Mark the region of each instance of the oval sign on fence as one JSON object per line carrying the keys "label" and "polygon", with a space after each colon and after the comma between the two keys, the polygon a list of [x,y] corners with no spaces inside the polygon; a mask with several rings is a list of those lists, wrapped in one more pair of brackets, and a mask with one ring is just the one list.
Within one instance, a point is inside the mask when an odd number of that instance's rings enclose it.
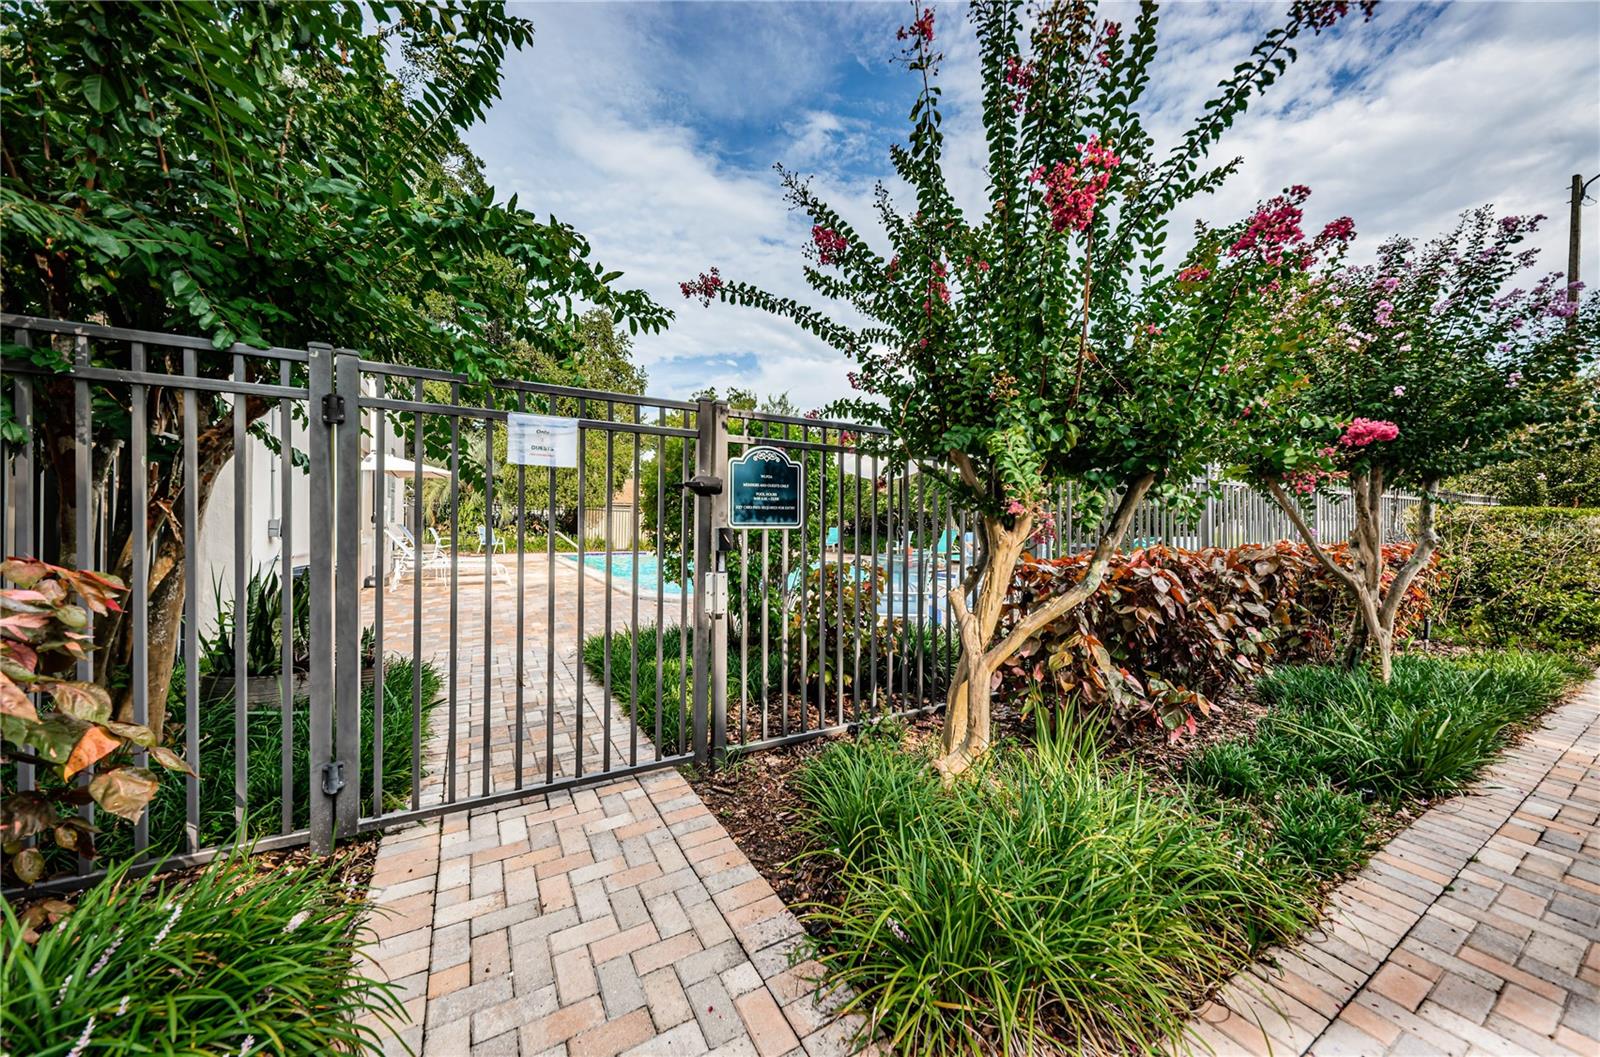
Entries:
{"label": "oval sign on fence", "polygon": [[730,462],[731,493],[730,498],[730,525],[735,528],[798,528],[802,527],[803,465],[792,461],[787,454],[775,447],[759,446],[748,449]]}

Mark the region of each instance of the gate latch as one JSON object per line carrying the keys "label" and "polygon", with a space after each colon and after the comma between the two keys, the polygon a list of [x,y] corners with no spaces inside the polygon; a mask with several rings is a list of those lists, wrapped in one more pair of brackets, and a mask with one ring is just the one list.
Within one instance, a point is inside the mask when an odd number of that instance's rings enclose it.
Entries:
{"label": "gate latch", "polygon": [[339,394],[325,394],[322,398],[322,419],[325,424],[332,425],[343,424],[346,420],[346,408],[344,396]]}
{"label": "gate latch", "polygon": [[324,794],[331,797],[335,796],[345,787],[346,783],[343,772],[345,762],[336,760],[324,764],[322,770],[322,790]]}
{"label": "gate latch", "polygon": [[721,618],[727,614],[729,589],[728,574],[724,571],[715,571],[706,573],[705,579],[707,615],[713,618]]}

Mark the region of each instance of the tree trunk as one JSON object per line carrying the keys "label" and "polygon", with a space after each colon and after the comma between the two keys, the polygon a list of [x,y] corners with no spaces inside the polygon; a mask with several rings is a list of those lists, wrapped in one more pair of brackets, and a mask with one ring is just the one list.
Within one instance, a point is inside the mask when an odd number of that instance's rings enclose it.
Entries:
{"label": "tree trunk", "polygon": [[[1082,578],[1068,590],[1036,606],[1012,626],[998,642],[994,641],[1013,573],[1033,530],[1032,518],[1024,515],[1009,530],[997,519],[984,519],[988,550],[967,583],[952,589],[948,598],[962,638],[962,654],[949,696],[941,743],[943,752],[934,765],[947,780],[952,780],[986,753],[992,743],[991,700],[993,674],[1034,634],[1085,602],[1099,587],[1112,554],[1119,547],[1138,506],[1155,481],[1150,473],[1129,485],[1100,536]],[[969,610],[967,597],[975,585],[978,589],[977,611]]]}
{"label": "tree trunk", "polygon": [[1381,682],[1387,684],[1392,676],[1395,625],[1400,607],[1412,582],[1431,559],[1437,542],[1434,530],[1434,494],[1438,482],[1424,481],[1418,514],[1418,535],[1415,549],[1387,587],[1382,584],[1386,566],[1383,554],[1382,500],[1384,481],[1381,472],[1352,475],[1350,485],[1356,512],[1355,526],[1350,539],[1351,568],[1346,568],[1333,560],[1306,522],[1297,502],[1276,481],[1268,484],[1273,497],[1320,563],[1343,585],[1354,603],[1355,613],[1351,644],[1344,657],[1349,668],[1366,659]]}
{"label": "tree trunk", "polygon": [[[184,557],[189,540],[178,520],[184,489],[181,460],[172,459],[147,466],[148,504],[144,510],[132,510],[131,493],[136,466],[119,479],[120,496],[91,488],[91,504],[106,503],[127,513],[107,520],[112,538],[106,541],[109,570],[131,586],[134,578],[132,517],[145,517],[151,554],[147,577],[148,611],[146,634],[148,727],[162,740],[168,695],[179,649],[186,592]],[[52,398],[41,406],[42,443],[52,459],[59,495],[57,526],[62,564],[88,569],[95,564],[93,555],[78,555],[76,531],[80,517],[95,518],[94,509],[78,510],[71,385],[46,390]],[[132,673],[134,622],[130,598],[122,598],[123,612],[96,621],[96,681],[112,688],[117,720],[134,722],[134,695],[131,679],[115,688],[114,673]],[[198,469],[196,506],[202,522],[218,477],[233,453],[233,426],[230,412],[210,422],[208,400],[197,399],[196,450]],[[176,432],[182,427],[175,393],[151,388],[148,421],[151,433]],[[121,438],[96,436],[92,461],[96,480],[109,477],[109,466],[123,448]],[[249,397],[244,410],[252,423],[268,409],[265,399]]]}

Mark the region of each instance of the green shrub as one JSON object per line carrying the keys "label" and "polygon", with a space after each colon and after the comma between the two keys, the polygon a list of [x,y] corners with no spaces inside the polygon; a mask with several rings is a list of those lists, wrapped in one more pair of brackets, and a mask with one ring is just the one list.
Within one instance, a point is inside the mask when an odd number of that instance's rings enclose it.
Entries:
{"label": "green shrub", "polygon": [[1291,936],[1311,912],[1304,899],[1279,883],[1235,829],[1192,811],[1181,797],[1152,790],[1136,772],[1101,766],[1092,732],[1068,729],[1045,736],[1035,749],[1002,748],[974,779],[944,790],[924,757],[904,752],[891,740],[868,737],[836,744],[806,763],[797,779],[814,837],[839,864],[842,900],[812,910],[828,932],[818,955],[831,981],[855,989],[854,1007],[879,1024],[899,1053],[1023,1052],[1070,1038],[1093,1050],[1150,1049],[1182,1029],[1192,996],[1243,964],[1262,944]]}
{"label": "green shrub", "polygon": [[[693,656],[692,631],[686,634],[675,624],[659,630],[650,625],[633,632],[622,630],[611,633],[611,684],[613,701],[629,710],[643,737],[656,740],[658,711],[661,737],[657,744],[664,754],[675,753],[679,745],[689,746],[692,736],[693,682]],[[607,637],[601,633],[584,639],[583,663],[596,688],[604,681]],[[740,670],[736,654],[730,652],[728,659],[729,700],[737,701]],[[633,700],[635,651],[638,659],[638,701]],[[661,653],[661,667],[656,664],[658,641]],[[758,673],[750,673],[749,677],[754,681]]]}
{"label": "green shrub", "polygon": [[1269,852],[1303,868],[1314,878],[1339,876],[1359,864],[1365,857],[1369,807],[1357,796],[1337,790],[1325,783],[1312,785],[1300,784],[1285,787],[1268,808],[1274,830]]}
{"label": "green shrub", "polygon": [[1505,744],[1509,729],[1551,704],[1570,680],[1570,668],[1557,658],[1511,650],[1454,661],[1418,656],[1397,657],[1392,682],[1384,686],[1366,671],[1320,666],[1290,666],[1276,670],[1257,683],[1258,692],[1271,709],[1252,739],[1210,749],[1190,764],[1190,777],[1226,792],[1229,773],[1219,766],[1225,760],[1239,771],[1249,757],[1267,789],[1283,783],[1324,780],[1347,792],[1393,799],[1431,797],[1455,791],[1486,765]]}
{"label": "green shrub", "polygon": [[1256,756],[1249,745],[1238,740],[1211,745],[1196,754],[1189,763],[1188,770],[1192,778],[1227,796],[1242,798],[1255,797],[1264,790],[1265,779]]}
{"label": "green shrub", "polygon": [[1593,651],[1600,642],[1600,508],[1447,507],[1438,513],[1437,524],[1445,583],[1438,596],[1439,616],[1446,625],[1445,634],[1484,644],[1523,644],[1559,648],[1576,647]]}
{"label": "green shrub", "polygon": [[[234,709],[231,695],[200,701],[199,836],[202,845],[227,843],[239,832],[234,813]],[[282,830],[282,717],[278,709],[253,709],[247,713],[247,833],[272,834]],[[421,765],[412,759],[412,663],[409,657],[389,655],[384,664],[384,786],[386,807],[409,805],[412,767]],[[182,851],[186,813],[186,781],[165,782],[150,806],[149,827],[152,848],[159,852]],[[309,824],[310,716],[306,698],[296,700],[292,730],[294,828]],[[375,713],[373,687],[363,685],[361,703],[361,782],[364,814],[369,812],[373,784],[372,751]],[[423,745],[427,742],[444,677],[436,667],[424,661],[421,671]],[[171,744],[183,746],[184,674],[180,665],[174,674],[169,707]],[[102,834],[101,849],[113,860],[133,854],[132,831],[121,825]]]}
{"label": "green shrub", "polygon": [[129,880],[125,865],[83,894],[75,909],[30,945],[11,903],[3,902],[4,971],[0,975],[0,1027],[9,1053],[57,1057],[66,1054],[211,1054],[379,1052],[378,1030],[357,1020],[364,1012],[391,1021],[404,1015],[391,987],[352,972],[352,954],[361,943],[362,903],[348,899],[334,863],[254,871],[243,852],[218,861],[188,881]]}

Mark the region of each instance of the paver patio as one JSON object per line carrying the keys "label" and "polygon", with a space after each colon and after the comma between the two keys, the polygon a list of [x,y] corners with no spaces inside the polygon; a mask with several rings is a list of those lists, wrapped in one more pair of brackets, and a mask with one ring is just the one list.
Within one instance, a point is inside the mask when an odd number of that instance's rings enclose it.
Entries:
{"label": "paver patio", "polygon": [[1600,682],[1595,682],[1547,716],[1540,727],[1490,769],[1469,793],[1434,806],[1376,856],[1357,878],[1337,889],[1318,932],[1236,977],[1192,1024],[1183,1052],[1291,1057],[1373,1057],[1377,1055],[1537,1055],[1591,1057],[1600,1049]]}

